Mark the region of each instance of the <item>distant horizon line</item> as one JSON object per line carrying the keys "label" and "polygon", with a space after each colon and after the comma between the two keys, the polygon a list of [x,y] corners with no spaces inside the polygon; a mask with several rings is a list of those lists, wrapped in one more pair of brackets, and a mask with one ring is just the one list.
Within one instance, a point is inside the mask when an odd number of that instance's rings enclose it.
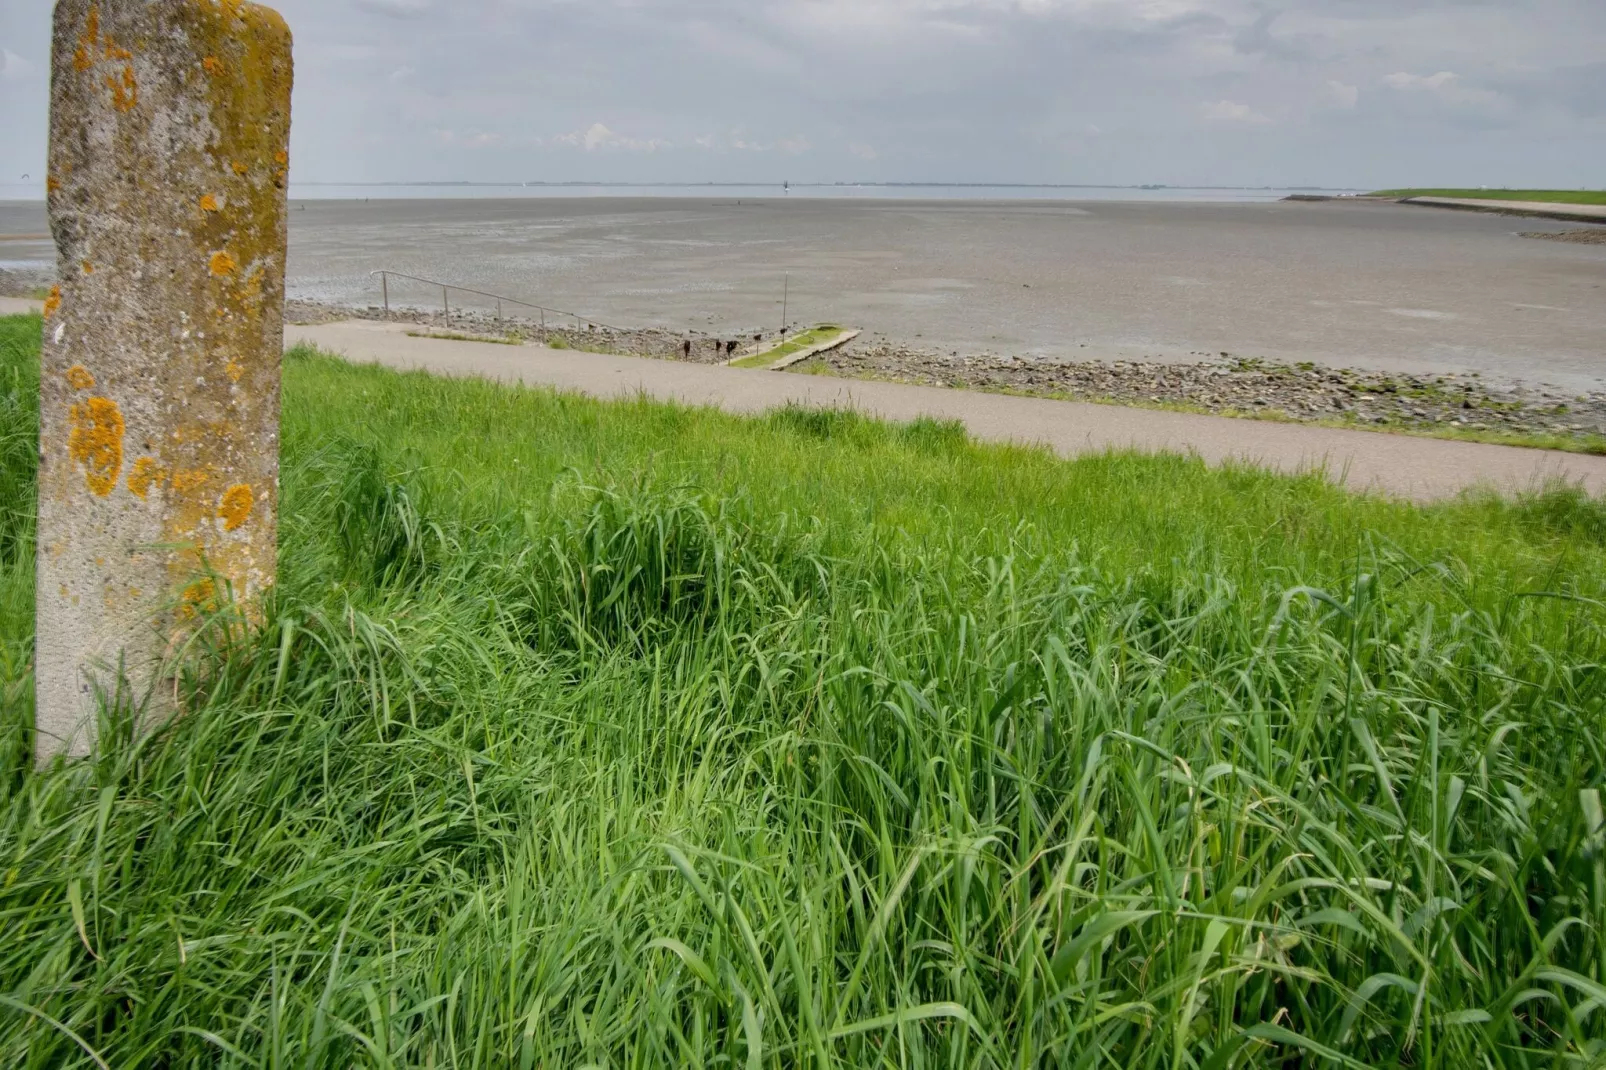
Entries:
{"label": "distant horizon line", "polygon": [[578,180],[556,181],[478,181],[462,180],[318,181],[292,180],[291,186],[333,187],[337,186],[489,188],[561,188],[595,186],[608,187],[736,188],[787,186],[794,188],[995,188],[1022,189],[1223,190],[1275,190],[1353,192],[1370,188],[1310,185],[1160,184],[985,182],[901,181],[841,181],[827,182],[757,181],[743,182],[721,181],[600,181]]}

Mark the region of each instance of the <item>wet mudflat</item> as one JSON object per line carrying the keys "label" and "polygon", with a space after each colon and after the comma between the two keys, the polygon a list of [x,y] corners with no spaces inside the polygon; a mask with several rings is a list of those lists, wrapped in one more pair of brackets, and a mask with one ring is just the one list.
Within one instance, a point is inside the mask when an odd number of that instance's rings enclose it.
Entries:
{"label": "wet mudflat", "polygon": [[[781,326],[783,305],[793,323],[838,322],[865,328],[865,340],[941,356],[1194,363],[1229,358],[1416,374],[1475,373],[1498,380],[1550,384],[1572,393],[1601,389],[1606,377],[1606,247],[1582,241],[1532,241],[1522,233],[1576,231],[1579,226],[1376,203],[1208,203],[742,200],[714,198],[318,201],[297,203],[292,212],[290,296],[341,305],[379,304],[378,268],[401,271],[573,310],[596,323],[740,337]],[[42,205],[0,205],[0,233],[39,233]],[[398,303],[437,308],[440,292],[396,281],[391,298]],[[48,255],[48,244],[19,242],[0,247],[0,259]]]}
{"label": "wet mudflat", "polygon": [[[1226,352],[1233,357],[1416,373],[1463,372],[1593,390],[1606,374],[1606,250],[1597,245],[1527,240],[1520,232],[1578,229],[1569,225],[1374,203],[1201,204],[1197,203],[615,200],[314,202],[292,213],[291,296],[354,304],[378,303],[379,291],[367,272],[387,268],[540,301],[605,323],[736,334],[780,327],[784,276],[790,273],[789,320],[851,323],[882,339],[943,354],[1194,362]],[[431,307],[440,294],[401,284],[392,298]]]}

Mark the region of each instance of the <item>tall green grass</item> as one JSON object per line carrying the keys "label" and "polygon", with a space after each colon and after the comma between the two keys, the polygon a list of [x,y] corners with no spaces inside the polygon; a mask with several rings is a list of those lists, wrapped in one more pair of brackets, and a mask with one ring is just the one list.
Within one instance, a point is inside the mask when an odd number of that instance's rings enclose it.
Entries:
{"label": "tall green grass", "polygon": [[[1344,495],[1321,482],[1116,454],[1068,464],[1032,451],[979,447],[939,420],[896,428],[844,413],[785,410],[755,421],[643,402],[613,404],[348,366],[303,352],[287,364],[282,582],[261,632],[242,638],[218,625],[185,669],[185,716],[165,731],[39,775],[12,758],[0,797],[0,1044],[7,1065],[990,1067],[1592,1066],[1606,1052],[1606,861],[1599,793],[1606,775],[1599,504],[1574,492],[1422,509]],[[17,739],[27,716],[25,660],[8,662],[3,729]],[[21,601],[0,618],[8,644],[27,644]],[[27,410],[29,348],[6,354]],[[28,483],[32,452],[17,450],[0,477]]]}
{"label": "tall green grass", "polygon": [[43,327],[38,317],[0,317],[0,711],[0,781],[24,767],[30,743],[26,728],[31,725],[33,705],[31,674],[34,587],[33,556],[35,516],[35,479],[38,451],[39,350]]}

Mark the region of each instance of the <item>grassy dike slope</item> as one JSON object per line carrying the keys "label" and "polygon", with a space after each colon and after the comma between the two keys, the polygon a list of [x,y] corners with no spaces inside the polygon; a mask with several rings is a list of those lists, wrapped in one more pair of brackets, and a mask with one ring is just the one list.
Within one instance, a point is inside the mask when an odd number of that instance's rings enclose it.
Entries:
{"label": "grassy dike slope", "polygon": [[1573,495],[1419,508],[1347,496],[1321,483],[1124,454],[1067,462],[1033,451],[976,446],[938,422],[892,427],[841,414],[784,412],[759,420],[396,374],[299,352],[286,363],[283,581],[261,634],[229,640],[220,620],[190,650],[181,723],[84,766],[33,774],[24,757],[32,539],[28,521],[38,320],[0,323],[0,739],[0,1058],[8,1065],[989,1067],[1586,1066],[1606,1038],[1606,876],[1598,792],[1606,779],[1601,508]]}
{"label": "grassy dike slope", "polygon": [[1514,190],[1500,189],[1494,190],[1413,188],[1380,191],[1367,196],[1401,199],[1424,197],[1493,200],[1506,200],[1526,202],[1590,205],[1606,205],[1606,191],[1562,190]]}

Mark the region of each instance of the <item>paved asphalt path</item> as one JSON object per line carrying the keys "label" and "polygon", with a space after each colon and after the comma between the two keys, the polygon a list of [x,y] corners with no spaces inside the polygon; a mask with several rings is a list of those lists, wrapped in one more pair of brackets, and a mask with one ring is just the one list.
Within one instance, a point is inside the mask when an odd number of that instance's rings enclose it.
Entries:
{"label": "paved asphalt path", "polygon": [[639,395],[743,413],[762,412],[791,402],[815,406],[849,406],[894,421],[926,415],[962,420],[976,439],[1046,444],[1065,457],[1114,449],[1195,453],[1210,462],[1245,461],[1287,471],[1322,469],[1351,487],[1423,501],[1445,498],[1479,485],[1507,492],[1533,488],[1554,477],[1582,483],[1593,493],[1606,492],[1606,458],[1471,443],[943,389],[547,349],[410,337],[405,326],[365,322],[287,328],[287,344],[309,343],[357,362],[553,388],[604,398]]}

